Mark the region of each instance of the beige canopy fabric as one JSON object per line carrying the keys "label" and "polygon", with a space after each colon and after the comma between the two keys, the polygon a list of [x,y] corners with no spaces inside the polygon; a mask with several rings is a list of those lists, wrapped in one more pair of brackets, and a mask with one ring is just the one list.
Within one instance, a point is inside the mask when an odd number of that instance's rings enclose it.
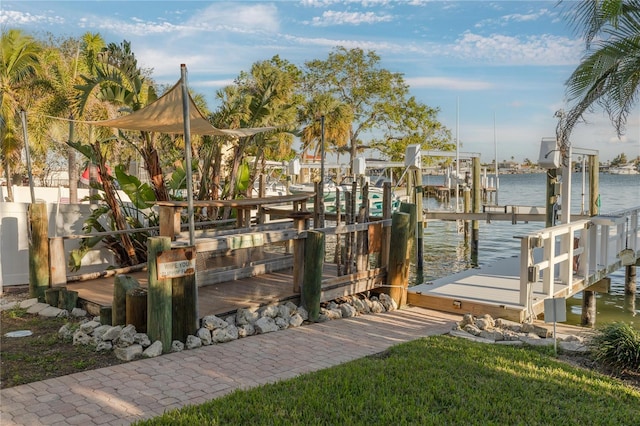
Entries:
{"label": "beige canopy fabric", "polygon": [[[182,90],[180,80],[172,88],[156,101],[141,109],[125,116],[107,120],[95,121],[82,121],[86,123],[106,127],[111,127],[123,129],[178,134],[184,134]],[[189,108],[190,128],[191,134],[204,135],[216,135],[223,136],[244,137],[275,129],[274,127],[269,127],[234,129],[219,129],[210,124],[202,115],[189,94]]]}

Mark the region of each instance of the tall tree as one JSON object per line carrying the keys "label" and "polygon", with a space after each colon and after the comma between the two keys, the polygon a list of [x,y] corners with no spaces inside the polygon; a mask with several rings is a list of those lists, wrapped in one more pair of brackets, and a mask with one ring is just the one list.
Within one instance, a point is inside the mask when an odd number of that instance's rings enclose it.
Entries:
{"label": "tall tree", "polygon": [[[409,114],[419,113],[421,118],[425,117],[426,107],[421,105],[413,98],[408,99],[409,89],[400,73],[394,73],[381,67],[381,58],[373,51],[366,52],[359,48],[349,49],[339,46],[331,52],[326,60],[313,60],[306,63],[305,90],[309,93],[328,93],[334,96],[342,103],[349,106],[353,115],[349,137],[350,160],[352,164],[359,150],[365,147],[362,140],[365,133],[385,129],[390,137],[398,138],[397,130],[402,131],[402,126],[412,119]],[[432,115],[438,110],[430,110]],[[409,133],[415,130],[407,129]]]}
{"label": "tall tree", "polygon": [[230,173],[229,195],[233,198],[239,193],[236,183],[240,165],[247,154],[254,154],[257,159],[249,182],[252,182],[257,172],[257,167],[267,148],[292,146],[293,140],[293,132],[297,123],[297,107],[303,101],[297,90],[301,73],[296,66],[278,56],[274,56],[271,60],[257,62],[253,64],[249,72],[241,72],[233,86],[229,86],[218,92],[218,98],[223,101],[224,114],[227,119],[226,128],[249,127],[277,127],[274,131],[260,133],[250,137],[241,138],[235,146]]}
{"label": "tall tree", "polygon": [[0,54],[2,58],[0,65],[0,138],[2,145],[0,151],[7,184],[7,194],[9,202],[13,200],[13,193],[11,187],[13,168],[19,163],[22,140],[19,129],[19,110],[24,107],[21,105],[23,92],[36,74],[39,67],[39,60],[38,56],[41,50],[39,43],[31,37],[14,28],[2,33],[0,44]]}
{"label": "tall tree", "polygon": [[558,114],[560,121],[556,131],[565,164],[567,160],[570,134],[585,112],[596,105],[603,107],[608,114],[619,136],[624,134],[627,117],[638,101],[640,78],[640,0],[586,0],[578,2],[568,2],[568,18],[575,31],[583,37],[585,42],[585,53],[581,62],[566,82],[567,99],[570,104],[569,110]]}

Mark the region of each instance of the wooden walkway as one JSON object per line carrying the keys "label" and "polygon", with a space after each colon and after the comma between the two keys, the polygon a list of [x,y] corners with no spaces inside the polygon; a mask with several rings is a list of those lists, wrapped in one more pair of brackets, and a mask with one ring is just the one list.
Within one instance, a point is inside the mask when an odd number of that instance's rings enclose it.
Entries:
{"label": "wooden walkway", "polygon": [[[253,308],[289,300],[299,305],[300,294],[293,291],[293,276],[292,269],[286,270],[204,286],[198,287],[198,316],[215,315],[221,316],[233,313],[240,308]],[[111,306],[113,301],[114,276],[78,282],[68,283],[66,289],[78,291],[81,306],[85,307],[91,315],[99,315],[100,306]],[[350,294],[354,294],[378,287],[382,284],[383,276],[378,274],[374,271],[369,271],[362,275],[369,275],[370,279],[357,285],[350,283],[342,283],[340,279],[336,277],[336,265],[325,264],[323,269],[322,290],[321,301],[327,301]],[[143,287],[147,286],[148,280],[146,271],[127,274],[136,278]]]}
{"label": "wooden walkway", "polygon": [[[460,314],[471,313],[478,316],[490,313],[494,318],[504,318],[523,323],[527,315],[527,307],[519,304],[520,292],[520,258],[517,256],[500,260],[493,264],[460,272],[456,274],[438,279],[432,282],[409,287],[407,300],[409,304],[440,311]],[[544,299],[548,297],[543,291],[543,282],[538,282],[533,285],[533,311],[539,313],[543,312]],[[554,287],[554,297],[566,297],[568,286],[557,283]]]}

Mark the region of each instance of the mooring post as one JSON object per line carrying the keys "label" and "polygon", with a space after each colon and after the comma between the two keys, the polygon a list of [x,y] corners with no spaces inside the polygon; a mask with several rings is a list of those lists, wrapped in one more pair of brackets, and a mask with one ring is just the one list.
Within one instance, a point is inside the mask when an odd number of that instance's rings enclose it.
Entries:
{"label": "mooring post", "polygon": [[[66,286],[66,263],[64,247],[64,241],[62,237],[54,237],[49,239],[49,249],[50,271],[50,283],[51,287],[62,287]],[[56,304],[51,306],[57,306]]]}
{"label": "mooring post", "polygon": [[547,175],[546,184],[547,182],[546,191],[545,214],[546,216],[545,227],[551,227],[555,225],[555,218],[556,210],[555,210],[557,198],[557,186],[558,182],[557,173],[557,169],[548,169],[546,177]]}
{"label": "mooring post", "polygon": [[148,307],[147,334],[152,342],[158,340],[162,342],[163,352],[167,353],[171,350],[172,336],[172,280],[169,278],[158,278],[158,271],[157,258],[162,251],[167,251],[171,249],[171,239],[168,237],[152,237],[147,240],[148,262],[147,261],[148,272]]}
{"label": "mooring post", "polygon": [[423,199],[423,185],[418,185],[415,190],[416,196],[415,195],[417,218],[417,228],[416,232],[417,236],[416,242],[417,252],[417,261],[416,265],[419,282],[422,282],[424,266],[424,222]]}
{"label": "mooring post", "polygon": [[409,243],[411,223],[411,214],[400,212],[393,213],[391,231],[391,246],[394,249],[390,251],[387,279],[387,285],[389,289],[389,296],[396,302],[399,307],[406,303],[406,290],[408,286],[409,260]]}
{"label": "mooring post", "polygon": [[317,321],[319,316],[321,295],[322,273],[325,253],[324,250],[325,246],[324,242],[325,238],[324,233],[316,231],[308,231],[305,242],[304,265],[304,278],[302,287],[301,298],[302,305],[308,312],[310,321]]}
{"label": "mooring post", "polygon": [[[380,267],[388,268],[390,248],[391,226],[384,226],[382,234],[381,251],[380,258],[381,256]],[[390,182],[385,182],[383,185],[383,220],[392,219],[392,212],[391,197],[392,195]]]}
{"label": "mooring post", "polygon": [[635,295],[637,291],[636,280],[636,265],[627,265],[625,268],[625,294],[630,296]]}
{"label": "mooring post", "polygon": [[[473,171],[472,187],[473,185],[473,213],[481,213],[482,205],[482,194],[481,169],[480,156],[473,157],[472,163]],[[480,225],[478,220],[472,220],[471,252],[471,262],[473,266],[478,266],[479,239],[479,229]]]}
{"label": "mooring post", "polygon": [[[417,212],[416,205],[409,203],[401,203],[399,210],[400,212],[410,214],[409,232],[407,252],[407,258],[410,263],[413,259],[411,258],[415,256],[416,250],[416,234]],[[396,248],[392,241],[392,247]]]}
{"label": "mooring post", "polygon": [[114,280],[114,284],[112,308],[112,317],[111,324],[115,326],[120,325],[126,325],[126,313],[127,309],[126,304],[126,296],[128,291],[139,288],[140,286],[138,282],[134,277],[127,275],[120,274],[115,276]]}
{"label": "mooring post", "polygon": [[184,343],[189,335],[195,335],[199,326],[199,322],[197,306],[197,289],[196,274],[191,274],[172,279],[172,340],[178,340]]}
{"label": "mooring post", "polygon": [[[597,155],[589,155],[589,182],[590,202],[589,215],[592,217],[598,215],[600,206],[599,205],[599,161]],[[596,295],[594,291],[584,290],[583,293],[582,302],[581,325],[585,326],[594,327],[596,323],[596,315],[597,311],[596,304]]]}
{"label": "mooring post", "polygon": [[30,297],[34,298],[37,297],[39,302],[45,302],[45,293],[49,286],[50,274],[49,255],[48,222],[47,207],[45,203],[31,203],[28,208],[29,228],[28,226],[29,256],[29,289]]}

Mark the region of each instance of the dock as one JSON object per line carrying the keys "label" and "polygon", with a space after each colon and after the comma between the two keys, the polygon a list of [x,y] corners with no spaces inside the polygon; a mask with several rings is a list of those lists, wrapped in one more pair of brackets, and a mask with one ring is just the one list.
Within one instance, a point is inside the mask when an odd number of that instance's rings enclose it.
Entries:
{"label": "dock", "polygon": [[640,264],[640,232],[639,217],[640,207],[609,215],[604,215],[543,229],[533,233],[517,237],[521,242],[520,253],[516,256],[498,261],[490,265],[464,271],[426,283],[410,287],[407,296],[408,303],[412,305],[452,313],[488,314],[521,322],[537,318],[544,313],[544,300],[548,298],[568,298],[581,291],[608,292],[608,274],[625,267],[634,267]]}

